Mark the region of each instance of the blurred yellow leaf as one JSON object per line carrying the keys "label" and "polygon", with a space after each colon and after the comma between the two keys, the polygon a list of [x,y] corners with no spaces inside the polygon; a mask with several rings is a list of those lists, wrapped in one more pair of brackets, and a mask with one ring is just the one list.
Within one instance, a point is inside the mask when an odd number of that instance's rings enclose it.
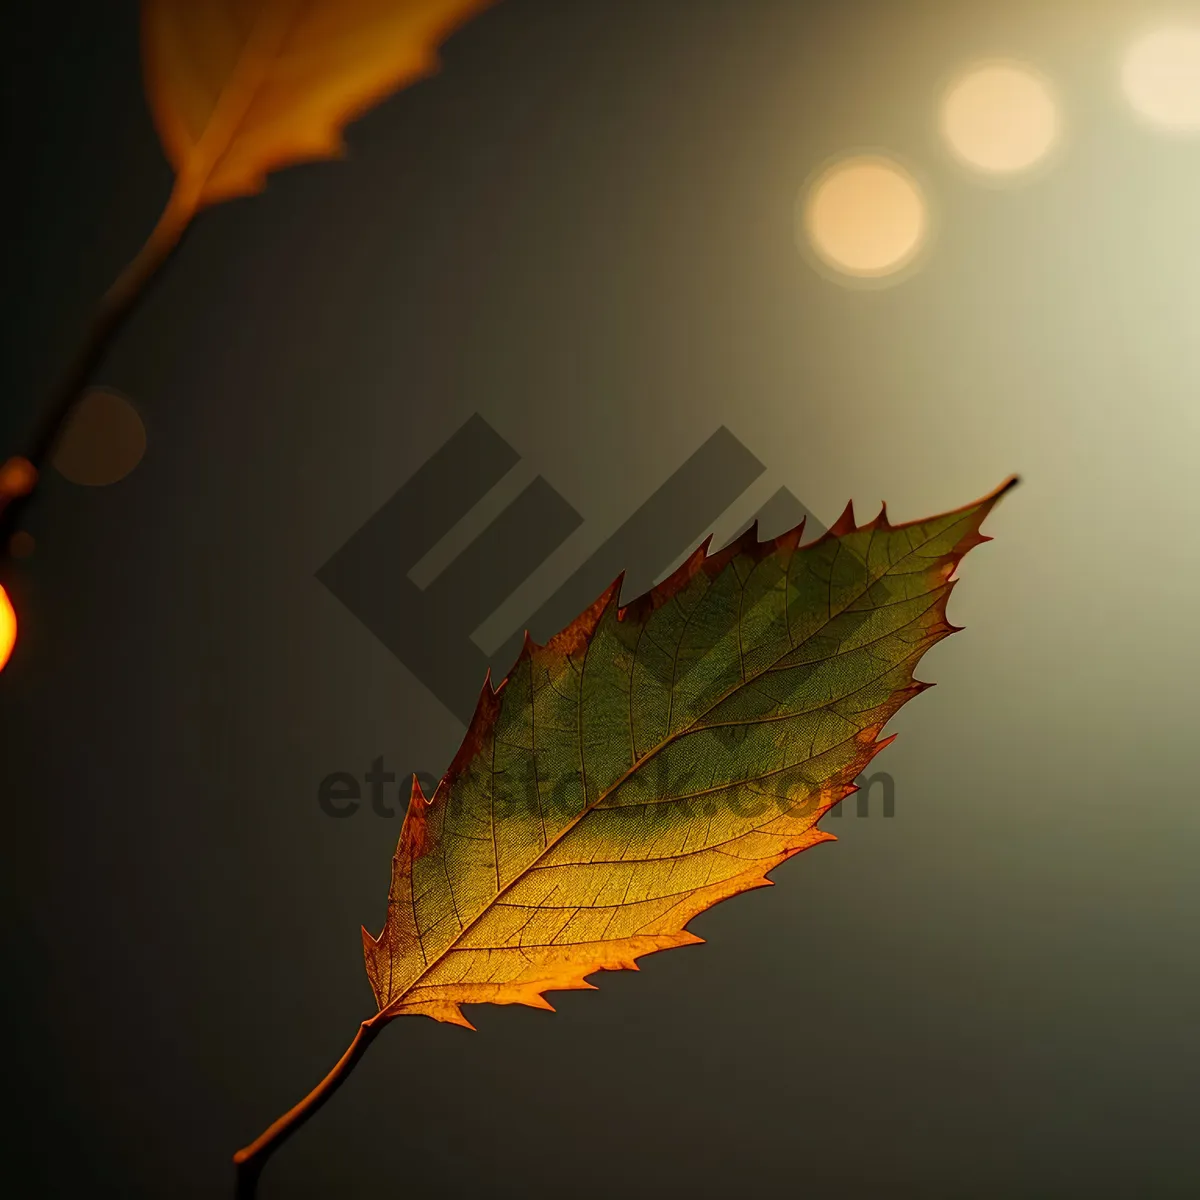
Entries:
{"label": "blurred yellow leaf", "polygon": [[187,210],[262,191],[268,172],[300,161],[339,157],[343,150],[341,132],[345,125],[391,93],[437,70],[437,48],[455,29],[495,0],[143,0],[142,33],[146,93],[164,148],[176,171],[178,199]]}

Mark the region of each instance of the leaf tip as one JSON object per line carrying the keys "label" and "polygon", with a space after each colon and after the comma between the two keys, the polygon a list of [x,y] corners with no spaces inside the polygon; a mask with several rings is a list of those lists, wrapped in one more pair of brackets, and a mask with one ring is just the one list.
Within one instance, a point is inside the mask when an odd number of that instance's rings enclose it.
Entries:
{"label": "leaf tip", "polygon": [[843,511],[829,531],[830,535],[836,537],[843,537],[857,529],[853,503],[851,499]]}
{"label": "leaf tip", "polygon": [[566,627],[552,637],[543,648],[551,654],[567,658],[586,646],[609,608],[618,601],[625,574],[623,570],[595,601]]}
{"label": "leaf tip", "polygon": [[608,589],[603,597],[604,603],[604,609],[607,609],[612,602],[618,601],[625,582],[627,571],[623,568]]}
{"label": "leaf tip", "polygon": [[799,546],[803,538],[808,517],[804,515],[796,526],[782,533],[775,538],[773,544],[775,550],[787,554],[793,553]]}
{"label": "leaf tip", "polygon": [[398,846],[398,854],[414,859],[421,857],[431,849],[434,842],[433,834],[428,825],[426,814],[429,804],[425,798],[414,775],[414,784],[408,807],[401,830]]}
{"label": "leaf tip", "polygon": [[759,545],[759,519],[756,515],[754,518],[733,544],[739,552],[751,551]]}
{"label": "leaf tip", "polygon": [[655,586],[646,594],[631,603],[630,609],[638,618],[643,618],[658,608],[690,582],[709,560],[708,555],[714,535],[710,533],[688,557],[665,579]]}

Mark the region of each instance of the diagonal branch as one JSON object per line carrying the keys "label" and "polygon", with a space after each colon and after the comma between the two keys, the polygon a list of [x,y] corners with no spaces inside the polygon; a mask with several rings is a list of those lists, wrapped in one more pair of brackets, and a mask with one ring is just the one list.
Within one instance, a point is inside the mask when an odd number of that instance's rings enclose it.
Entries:
{"label": "diagonal branch", "polygon": [[176,188],[145,244],[103,297],[84,339],[51,396],[36,417],[24,455],[10,460],[0,472],[0,556],[7,555],[9,542],[20,515],[33,494],[36,481],[53,452],[74,406],[114,339],[152,282],[179,244],[196,211],[195,199]]}

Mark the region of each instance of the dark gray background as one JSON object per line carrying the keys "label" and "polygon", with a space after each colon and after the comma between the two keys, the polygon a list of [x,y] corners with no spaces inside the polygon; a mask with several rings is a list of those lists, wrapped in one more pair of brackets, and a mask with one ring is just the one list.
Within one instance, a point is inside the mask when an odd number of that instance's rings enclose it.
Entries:
{"label": "dark gray background", "polygon": [[[472,412],[479,411],[586,519],[507,616],[515,624],[722,422],[769,467],[763,493],[784,485],[828,522],[849,498],[904,521],[967,502],[1017,470],[1026,481],[994,514],[950,607],[963,632],[929,654],[920,676],[939,682],[893,722],[901,737],[877,762],[897,779],[897,816],[835,822],[840,839],[777,870],[777,886],[731,901],[693,923],[708,945],[659,956],[556,1001],[560,1010],[475,1009],[478,1034],[414,1019],[391,1026],[337,1097],[268,1166],[262,1196],[716,1196],[764,1191],[823,1198],[1168,1197],[1195,1195],[1194,1115],[1200,1067],[1194,756],[1200,350],[1200,143],[1157,139],[1129,117],[1116,84],[1120,51],[1157,7],[1142,0],[996,3],[504,0],[451,41],[441,75],[388,101],[350,130],[351,160],[281,173],[265,194],[205,214],[97,379],[133,397],[150,431],[147,458],[125,482],[94,492],[51,478],[28,523],[39,549],[7,579],[23,618],[21,646],[2,678],[6,1084],[16,1102],[5,1163],[27,1195],[223,1196],[233,1178],[228,1156],[316,1083],[372,1008],[357,930],[381,926],[398,820],[322,815],[316,785],[333,770],[445,768],[463,729],[314,577],[314,572]],[[171,182],[141,98],[135,5],[127,3],[25,6],[6,22],[3,448],[14,447],[92,305],[149,230]],[[809,269],[792,244],[796,192],[821,160],[856,144],[888,147],[916,166],[938,207],[937,241],[923,271],[890,291],[843,290]],[[941,81],[965,60],[994,53],[1029,58],[1060,90],[1070,134],[1054,170],[1022,189],[984,189],[945,162],[932,117]]]}

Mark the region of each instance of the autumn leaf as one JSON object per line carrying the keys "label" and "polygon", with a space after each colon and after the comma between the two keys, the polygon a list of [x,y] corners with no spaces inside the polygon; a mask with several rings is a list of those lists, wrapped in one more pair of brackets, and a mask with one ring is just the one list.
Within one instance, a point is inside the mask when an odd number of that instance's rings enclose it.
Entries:
{"label": "autumn leaf", "polygon": [[820,818],[854,789],[854,781],[885,744],[881,729],[902,704],[929,685],[914,680],[913,669],[926,650],[955,630],[944,613],[961,556],[983,540],[979,523],[1010,484],[971,506],[931,519],[893,528],[883,512],[866,526],[856,527],[851,506],[824,537],[801,547],[802,528],[760,543],[753,528],[727,549],[709,556],[706,542],[662,585],[622,608],[619,579],[577,620],[543,647],[527,640],[515,666],[497,688],[486,682],[465,742],[429,800],[416,781],[394,859],[386,925],[377,938],[363,931],[366,965],[381,1019],[415,1013],[469,1026],[460,1006],[485,1002],[550,1008],[546,991],[592,987],[586,977],[600,970],[635,969],[639,956],[701,941],[685,928],[690,919],[723,899],[770,883],[768,873],[790,856],[833,837],[816,826]]}
{"label": "autumn leaf", "polygon": [[296,162],[341,156],[343,127],[390,93],[437,70],[436,48],[460,25],[495,0],[143,0],[143,51],[146,92],[162,142],[177,175],[177,188],[195,208],[263,190],[268,172]]}

